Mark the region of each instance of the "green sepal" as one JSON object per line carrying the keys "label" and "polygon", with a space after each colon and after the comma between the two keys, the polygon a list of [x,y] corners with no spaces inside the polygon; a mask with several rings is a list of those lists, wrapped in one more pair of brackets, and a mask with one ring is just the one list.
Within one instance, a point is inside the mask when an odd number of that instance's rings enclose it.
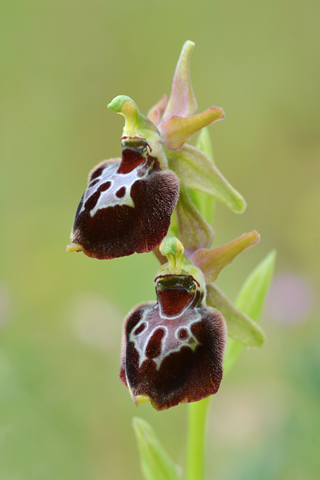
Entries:
{"label": "green sepal", "polygon": [[[248,277],[244,283],[236,299],[236,306],[252,318],[255,322],[259,321],[266,296],[273,276],[276,256],[276,252],[273,250],[263,259]],[[230,369],[244,349],[243,345],[232,339],[228,338],[224,363],[224,372],[226,372]]]}
{"label": "green sepal", "polygon": [[177,467],[159,441],[154,431],[146,421],[138,417],[133,417],[133,426],[135,433],[140,455],[140,460],[142,472],[145,480],[179,480],[179,477]]}
{"label": "green sepal", "polygon": [[169,162],[169,166],[185,184],[186,187],[204,192],[212,196],[236,213],[242,213],[246,207],[246,202],[239,192],[236,191],[223,176],[208,157],[196,147],[186,144],[178,151],[172,151],[165,148],[165,152]]}
{"label": "green sepal", "polygon": [[228,336],[247,347],[261,347],[265,341],[265,336],[262,329],[247,315],[238,309],[224,294],[215,284],[211,283],[206,285],[207,293],[207,304],[215,308],[222,313],[226,321]]}
{"label": "green sepal", "polygon": [[[193,190],[189,190],[189,193],[193,202],[209,224],[211,225],[213,222],[216,205],[216,201],[213,197],[202,192]],[[214,163],[213,150],[212,144],[209,132],[208,127],[204,127],[199,133],[197,137],[196,146],[201,151]]]}
{"label": "green sepal", "polygon": [[209,248],[213,242],[214,232],[212,228],[201,214],[192,201],[183,182],[180,182],[180,194],[176,209],[179,237],[184,246],[187,254],[192,254],[197,248]]}
{"label": "green sepal", "polygon": [[214,282],[222,269],[231,264],[235,257],[246,249],[253,246],[260,240],[260,235],[255,231],[246,233],[225,245],[209,250],[201,248],[196,251],[195,252],[192,257],[192,262],[201,269],[205,276],[207,282]]}

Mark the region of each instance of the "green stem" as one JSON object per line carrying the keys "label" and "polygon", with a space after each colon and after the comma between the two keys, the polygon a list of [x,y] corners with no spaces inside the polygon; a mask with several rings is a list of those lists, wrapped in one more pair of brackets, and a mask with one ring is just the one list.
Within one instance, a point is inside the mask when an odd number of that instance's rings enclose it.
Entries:
{"label": "green stem", "polygon": [[204,480],[204,450],[205,444],[206,420],[210,396],[200,401],[188,405],[188,430],[187,435],[186,458],[186,480]]}

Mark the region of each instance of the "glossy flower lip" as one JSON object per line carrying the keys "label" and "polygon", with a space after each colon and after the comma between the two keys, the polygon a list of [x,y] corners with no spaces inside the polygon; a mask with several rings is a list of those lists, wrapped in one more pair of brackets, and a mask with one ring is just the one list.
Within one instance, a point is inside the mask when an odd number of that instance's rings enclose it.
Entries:
{"label": "glossy flower lip", "polygon": [[130,139],[123,147],[121,161],[117,159],[103,162],[95,167],[89,176],[88,186],[81,200],[76,213],[71,238],[72,244],[68,247],[68,251],[83,251],[87,256],[100,259],[109,259],[139,253],[152,251],[161,241],[168,231],[171,215],[178,199],[179,191],[179,182],[175,174],[168,170],[161,170],[157,158],[150,155],[147,142],[138,139]]}
{"label": "glossy flower lip", "polygon": [[225,322],[217,310],[206,306],[202,301],[203,297],[198,283],[189,275],[166,275],[156,278],[156,289],[158,302],[142,304],[131,311],[125,322],[124,333],[124,340],[120,378],[129,389],[133,399],[137,403],[150,399],[154,409],[163,410],[182,403],[197,401],[218,391],[222,377],[222,363],[226,338]]}

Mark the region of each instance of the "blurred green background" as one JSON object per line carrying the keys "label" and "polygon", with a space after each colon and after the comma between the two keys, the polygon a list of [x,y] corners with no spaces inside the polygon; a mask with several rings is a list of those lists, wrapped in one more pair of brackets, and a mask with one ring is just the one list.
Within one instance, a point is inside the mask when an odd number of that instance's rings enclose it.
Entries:
{"label": "blurred green background", "polygon": [[249,205],[244,215],[236,215],[218,205],[215,222],[216,247],[254,228],[261,233],[262,243],[242,255],[221,276],[218,283],[233,300],[246,276],[272,248],[278,249],[277,270],[262,322],[269,341],[261,351],[246,351],[225,380],[211,406],[208,430],[207,480],[283,480],[318,479],[320,475],[320,373],[319,302],[320,110],[320,39],[319,34],[320,4],[317,0],[223,1],[157,0],[25,1],[1,1],[0,23],[1,45],[1,217],[0,352],[0,480],[141,480],[131,418],[138,414],[152,424],[174,459],[182,464],[184,453],[186,405],[159,414],[146,403],[137,409],[118,377],[122,322],[128,310],[139,302],[154,299],[153,277],[158,265],[151,253],[110,261],[97,261],[80,254],[65,254],[76,207],[85,188],[88,171],[103,159],[119,156],[123,119],[105,107],[118,93],[131,96],[144,114],[165,93],[169,94],[175,66],[184,40],[190,39],[197,43],[190,68],[200,112],[213,104],[224,108],[227,119],[210,127],[216,163],[224,175],[245,197]]}

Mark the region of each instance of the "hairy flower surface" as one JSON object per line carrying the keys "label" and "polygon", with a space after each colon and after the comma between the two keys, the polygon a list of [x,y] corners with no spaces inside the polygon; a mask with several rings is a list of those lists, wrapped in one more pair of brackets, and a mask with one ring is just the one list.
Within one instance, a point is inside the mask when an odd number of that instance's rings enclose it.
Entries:
{"label": "hairy flower surface", "polygon": [[70,249],[83,251],[86,255],[100,259],[109,259],[139,253],[152,251],[162,241],[168,230],[170,223],[170,219],[177,202],[179,193],[179,181],[176,175],[168,169],[158,133],[152,122],[141,115],[133,101],[128,97],[120,96],[110,106],[126,117],[126,125],[122,139],[122,159],[108,160],[95,167],[90,174],[87,188],[81,199],[75,218],[71,237],[72,245]]}
{"label": "hairy flower surface", "polygon": [[190,76],[190,57],[195,43],[188,41],[183,46],[174,76],[170,98],[167,104],[165,96],[151,109],[147,117],[141,114],[135,102],[125,95],[118,95],[107,107],[125,117],[125,124],[121,140],[122,148],[122,160],[112,159],[99,164],[90,174],[87,188],[78,206],[71,235],[71,245],[67,246],[67,252],[82,251],[88,256],[100,259],[109,259],[139,253],[152,251],[158,246],[168,231],[171,216],[178,202],[180,184],[181,184],[180,201],[177,210],[179,228],[185,232],[189,230],[187,223],[197,225],[193,230],[201,232],[197,238],[190,236],[187,248],[191,254],[198,247],[209,247],[212,240],[213,231],[188,199],[187,187],[210,195],[223,203],[235,212],[242,212],[246,205],[244,199],[226,180],[208,157],[197,148],[185,143],[192,135],[211,123],[224,118],[223,109],[214,106],[203,112],[195,115],[197,104],[193,91]]}
{"label": "hairy flower surface", "polygon": [[[105,161],[97,165],[89,175],[88,184],[77,210],[67,251],[81,251],[92,258],[109,259],[139,253],[154,251],[161,265],[155,279],[157,301],[139,305],[131,311],[125,320],[120,378],[129,389],[132,397],[136,403],[149,400],[157,410],[167,409],[180,403],[197,401],[217,392],[222,378],[222,367],[226,338],[226,324],[231,338],[248,347],[260,347],[265,341],[264,333],[258,325],[231,302],[214,283],[221,270],[231,263],[237,255],[258,242],[260,238],[256,231],[249,232],[222,246],[211,249],[214,233],[211,225],[214,200],[219,201],[236,213],[242,213],[246,207],[245,199],[224,177],[213,162],[212,151],[204,126],[224,118],[223,109],[214,106],[196,115],[197,105],[190,78],[190,58],[195,43],[188,41],[184,45],[175,71],[169,100],[164,96],[149,112],[147,117],[141,114],[135,102],[125,95],[118,95],[107,107],[126,118],[121,139],[122,157]],[[197,146],[187,145],[187,141],[200,130]],[[180,238],[166,236],[169,229]]]}
{"label": "hairy flower surface", "polygon": [[129,313],[124,325],[123,344],[120,378],[129,389],[132,397],[136,403],[150,400],[155,409],[162,410],[186,402],[194,402],[217,392],[222,378],[222,366],[226,337],[226,327],[222,316],[216,309],[206,306],[205,300],[206,292],[204,276],[200,270],[184,256],[184,247],[176,237],[165,237],[158,250],[168,261],[160,267],[154,280],[157,298],[157,302],[141,304]]}
{"label": "hairy flower surface", "polygon": [[160,410],[172,407],[181,403],[197,401],[217,392],[222,378],[222,365],[226,336],[224,320],[218,311],[205,305],[200,284],[190,275],[165,275],[156,278],[157,303],[141,304],[130,313],[125,321],[123,354],[120,378],[129,388],[135,402],[150,400],[155,409]]}
{"label": "hairy flower surface", "polygon": [[147,143],[133,140],[128,147],[128,141],[122,151],[122,160],[109,160],[97,166],[90,174],[88,186],[80,202],[74,223],[72,235],[72,242],[80,245],[84,253],[89,256],[101,259],[108,259],[132,254],[152,251],[161,241],[168,231],[171,215],[178,199],[179,183],[174,173],[168,170],[162,171],[156,158],[149,154]]}

